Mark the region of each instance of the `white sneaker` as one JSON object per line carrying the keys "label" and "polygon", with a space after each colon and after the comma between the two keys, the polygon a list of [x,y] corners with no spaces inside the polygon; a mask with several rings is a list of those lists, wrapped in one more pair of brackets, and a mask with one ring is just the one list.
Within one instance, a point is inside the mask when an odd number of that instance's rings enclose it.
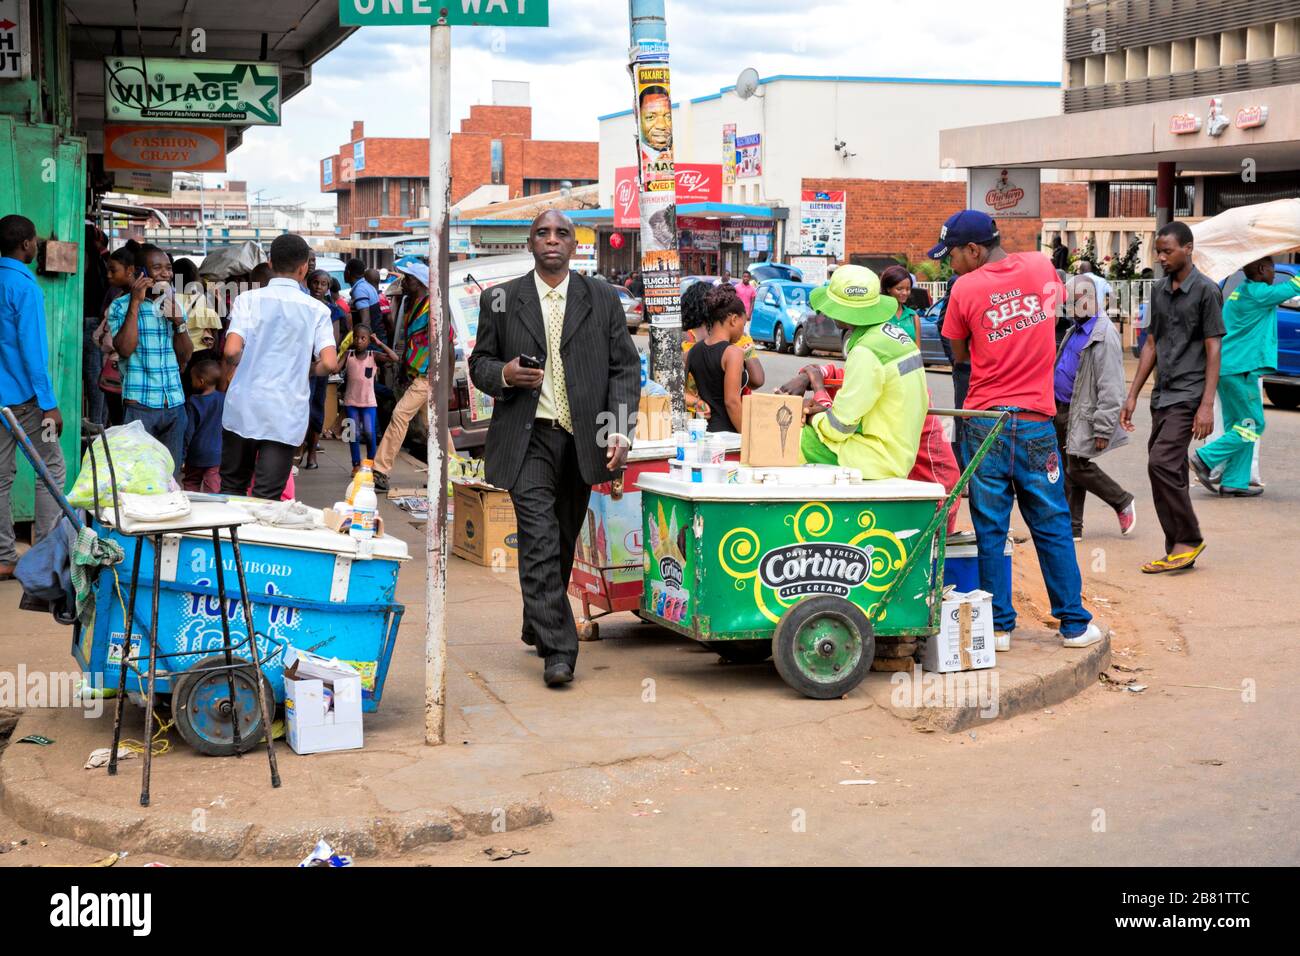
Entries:
{"label": "white sneaker", "polygon": [[995,631],[994,635],[995,647],[995,651],[1003,652],[1009,651],[1011,647],[1011,631]]}
{"label": "white sneaker", "polygon": [[1073,637],[1066,637],[1062,634],[1063,647],[1084,648],[1100,642],[1104,635],[1100,628],[1094,623],[1090,623],[1085,632]]}

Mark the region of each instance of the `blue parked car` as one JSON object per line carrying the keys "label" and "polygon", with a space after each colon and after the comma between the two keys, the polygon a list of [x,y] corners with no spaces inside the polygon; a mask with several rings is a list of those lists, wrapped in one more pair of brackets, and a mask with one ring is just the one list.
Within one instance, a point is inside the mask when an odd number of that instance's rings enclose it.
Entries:
{"label": "blue parked car", "polygon": [[925,366],[946,366],[951,364],[941,336],[940,325],[943,306],[947,299],[941,299],[920,315],[921,327],[921,338],[920,347]]}
{"label": "blue parked car", "polygon": [[747,270],[756,282],[762,283],[773,280],[785,280],[795,282],[803,282],[803,277],[801,271],[793,266],[777,262],[765,261],[749,265]]}
{"label": "blue parked car", "polygon": [[808,306],[808,294],[818,286],[813,284],[780,280],[768,280],[757,288],[748,332],[754,339],[775,351],[780,352],[793,348],[795,354],[802,356],[810,355],[811,349],[804,326],[806,321],[817,314]]}
{"label": "blue parked car", "polygon": [[[1264,390],[1270,402],[1276,407],[1289,410],[1300,408],[1300,296],[1278,307],[1277,311],[1278,331],[1278,372],[1263,377]],[[1300,275],[1300,265],[1276,263],[1274,285],[1290,283],[1295,276]],[[1134,347],[1134,355],[1139,355],[1146,338],[1146,303],[1140,307],[1138,340]],[[1243,272],[1238,271],[1221,284],[1224,302],[1244,280]]]}

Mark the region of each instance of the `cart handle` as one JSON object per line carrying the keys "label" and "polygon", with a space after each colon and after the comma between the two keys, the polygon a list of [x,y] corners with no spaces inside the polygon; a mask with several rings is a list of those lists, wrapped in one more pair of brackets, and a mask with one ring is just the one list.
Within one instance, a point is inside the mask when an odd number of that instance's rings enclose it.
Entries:
{"label": "cart handle", "polygon": [[905,579],[917,562],[926,542],[932,540],[939,528],[946,523],[947,514],[954,503],[965,489],[978,466],[986,456],[1012,414],[1007,411],[951,409],[931,409],[928,414],[946,417],[969,419],[982,418],[995,419],[994,425],[962,473],[957,483],[941,504],[909,553],[903,566],[868,616],[874,626],[884,614],[889,601],[901,587]]}

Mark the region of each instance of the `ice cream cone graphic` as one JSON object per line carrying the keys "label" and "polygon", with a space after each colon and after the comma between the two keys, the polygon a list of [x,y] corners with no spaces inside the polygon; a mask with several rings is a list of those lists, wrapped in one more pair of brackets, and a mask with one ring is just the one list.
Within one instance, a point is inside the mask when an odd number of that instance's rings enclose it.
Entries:
{"label": "ice cream cone graphic", "polygon": [[780,438],[782,453],[784,455],[786,446],[787,434],[793,420],[793,414],[787,405],[782,405],[778,410],[776,414],[776,421],[780,430]]}

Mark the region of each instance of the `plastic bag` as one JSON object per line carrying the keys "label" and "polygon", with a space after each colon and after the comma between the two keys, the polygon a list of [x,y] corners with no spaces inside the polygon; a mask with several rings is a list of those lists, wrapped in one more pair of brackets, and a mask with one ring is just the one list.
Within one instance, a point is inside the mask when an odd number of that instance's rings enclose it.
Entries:
{"label": "plastic bag", "polygon": [[[170,453],[162,443],[148,434],[141,422],[135,421],[106,430],[118,491],[141,495],[163,494],[177,489],[173,476],[174,465]],[[80,472],[67,499],[74,507],[93,508],[96,476],[101,509],[112,507],[112,483],[102,440],[97,438],[83,458]],[[91,468],[90,454],[95,456],[95,471]]]}

